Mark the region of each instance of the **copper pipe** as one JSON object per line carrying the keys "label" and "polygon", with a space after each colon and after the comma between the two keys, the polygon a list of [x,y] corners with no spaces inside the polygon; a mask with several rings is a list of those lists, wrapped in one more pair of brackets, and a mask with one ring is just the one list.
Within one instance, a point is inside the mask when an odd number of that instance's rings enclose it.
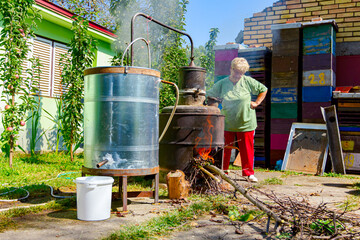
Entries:
{"label": "copper pipe", "polygon": [[[194,58],[193,53],[193,43],[192,39],[189,34],[167,25],[155,19],[150,16],[143,13],[137,13],[132,17],[131,22],[131,43],[134,39],[134,25],[135,19],[137,16],[141,16],[162,26],[178,33],[186,36],[189,38],[191,46],[191,53],[190,62],[189,66],[194,66],[194,61],[193,63]],[[131,67],[133,64],[133,46],[131,46],[131,57],[130,55],[131,63]]]}
{"label": "copper pipe", "polygon": [[100,162],[95,166],[98,168],[99,168],[104,165],[108,162],[107,158],[106,160],[104,160]]}

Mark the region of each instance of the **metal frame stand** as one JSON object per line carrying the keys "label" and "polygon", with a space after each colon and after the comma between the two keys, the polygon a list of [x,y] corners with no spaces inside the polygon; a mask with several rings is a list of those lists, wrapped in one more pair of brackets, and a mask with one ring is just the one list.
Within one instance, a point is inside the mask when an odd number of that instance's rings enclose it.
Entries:
{"label": "metal frame stand", "polygon": [[[154,203],[158,203],[159,199],[159,167],[148,169],[124,169],[126,170],[120,169],[99,169],[87,168],[83,166],[82,169],[82,176],[89,175],[110,176],[115,177],[119,177],[119,187],[118,198],[122,197],[123,205],[123,211],[127,211],[127,199],[130,195],[130,197],[149,197],[154,196]],[[154,191],[148,192],[138,192],[140,191],[128,192],[127,190],[128,176],[146,176],[149,175],[155,175],[155,182]]]}

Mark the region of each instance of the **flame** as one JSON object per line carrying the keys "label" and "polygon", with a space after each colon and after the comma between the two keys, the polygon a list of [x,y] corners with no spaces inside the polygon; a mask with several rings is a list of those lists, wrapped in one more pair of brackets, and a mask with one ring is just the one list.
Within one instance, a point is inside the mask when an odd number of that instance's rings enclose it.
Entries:
{"label": "flame", "polygon": [[[212,153],[211,152],[212,136],[212,130],[214,127],[215,126],[211,123],[210,116],[208,116],[206,120],[207,124],[204,127],[204,131],[203,129],[204,136],[200,137],[199,135],[195,140],[195,147],[194,147],[196,151],[203,160],[211,160],[212,163],[214,163],[214,158],[208,154]],[[197,147],[200,142],[201,141],[205,142],[209,144],[209,147],[205,148],[201,147]]]}

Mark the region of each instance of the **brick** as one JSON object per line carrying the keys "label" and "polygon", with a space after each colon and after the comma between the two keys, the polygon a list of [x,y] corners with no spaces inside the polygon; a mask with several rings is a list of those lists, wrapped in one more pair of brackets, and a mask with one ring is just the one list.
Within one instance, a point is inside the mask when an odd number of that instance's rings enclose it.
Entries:
{"label": "brick", "polygon": [[256,39],[265,38],[265,35],[253,35],[252,34],[251,39]]}
{"label": "brick", "polygon": [[355,22],[360,21],[360,17],[354,17],[352,18],[345,18],[346,23],[347,22],[350,22],[354,21]]}
{"label": "brick", "polygon": [[303,20],[303,18],[301,17],[297,17],[299,18],[293,18],[290,20],[294,20],[296,22],[302,22]]}
{"label": "brick", "polygon": [[345,32],[349,32],[360,31],[360,27],[348,27],[344,29]]}
{"label": "brick", "polygon": [[318,2],[315,2],[311,3],[307,3],[303,4],[303,8],[306,8],[318,6],[320,4]]}
{"label": "brick", "polygon": [[250,36],[250,35],[244,35],[244,40],[252,38]]}
{"label": "brick", "polygon": [[348,38],[344,38],[344,42],[351,42],[360,41],[360,37],[346,37]]}
{"label": "brick", "polygon": [[266,24],[265,29],[271,29],[271,25],[267,25]]}
{"label": "brick", "polygon": [[311,12],[305,12],[303,13],[298,13],[297,12],[296,17],[300,17],[311,16]]}
{"label": "brick", "polygon": [[287,5],[287,9],[297,9],[302,7],[302,4],[296,4],[292,5]]}
{"label": "brick", "polygon": [[340,18],[343,17],[353,17],[354,15],[354,13],[350,12],[352,13],[338,13],[337,15],[338,19],[340,16]]}
{"label": "brick", "polygon": [[271,34],[266,34],[266,36],[264,37],[268,38],[272,38],[274,36]]}
{"label": "brick", "polygon": [[360,36],[360,32],[353,32],[353,36]]}
{"label": "brick", "polygon": [[269,21],[259,21],[258,24],[261,25],[265,25],[272,24],[272,20],[267,20]]}
{"label": "brick", "polygon": [[272,42],[272,39],[269,39],[265,38],[263,39],[259,39],[258,42],[261,43],[268,43]]}
{"label": "brick", "polygon": [[354,15],[356,17],[360,16],[360,12],[355,12]]}
{"label": "brick", "polygon": [[290,12],[290,10],[283,10],[279,11],[275,11],[275,15],[289,14]]}
{"label": "brick", "polygon": [[352,2],[352,0],[335,0],[335,3],[347,3]]}
{"label": "brick", "polygon": [[322,6],[322,8],[323,10],[328,9],[331,11],[332,10],[337,10],[338,8],[338,4],[332,4],[334,5],[330,5]]}
{"label": "brick", "polygon": [[250,27],[246,27],[245,26],[244,31],[248,31],[252,29]]}
{"label": "brick", "polygon": [[316,16],[314,15],[319,15],[319,16],[328,14],[328,10],[325,10],[321,11],[314,11],[313,10],[312,15]]}
{"label": "brick", "polygon": [[249,41],[244,41],[244,44],[248,45],[257,43],[257,40],[247,40]]}
{"label": "brick", "polygon": [[336,16],[336,14],[329,14],[325,15],[321,15],[321,16],[324,20],[329,19],[334,19]]}
{"label": "brick", "polygon": [[272,16],[268,16],[267,15],[266,20],[268,20],[280,19],[280,16],[279,15],[276,15]]}
{"label": "brick", "polygon": [[269,11],[271,12],[267,12],[267,16],[272,16],[276,13],[273,11]]}
{"label": "brick", "polygon": [[317,0],[302,0],[302,3],[308,3],[313,2],[317,2]]}
{"label": "brick", "polygon": [[330,14],[335,13],[343,13],[347,10],[345,9],[330,9],[329,12]]}
{"label": "brick", "polygon": [[346,27],[350,27],[355,26],[355,23],[349,22],[351,23],[341,23],[337,24],[339,26],[337,27],[342,27],[342,28]]}
{"label": "brick", "polygon": [[305,9],[303,8],[299,8],[301,9],[294,9],[290,10],[290,13],[298,13],[305,12]]}
{"label": "brick", "polygon": [[251,18],[251,20],[252,22],[257,21],[261,21],[265,20],[265,17],[255,17]]}
{"label": "brick", "polygon": [[338,23],[344,22],[346,20],[343,18],[335,18],[334,20]]}
{"label": "brick", "polygon": [[275,20],[274,19],[273,24],[279,24],[286,23],[286,19],[281,19],[279,20]]}
{"label": "brick", "polygon": [[254,12],[253,17],[257,17],[266,16],[266,12],[258,12],[260,13],[255,13]]}
{"label": "brick", "polygon": [[272,43],[265,43],[264,46],[270,48],[272,47]]}
{"label": "brick", "polygon": [[286,14],[284,15],[283,16],[282,14],[281,19],[285,19],[294,18],[295,16],[295,14]]}
{"label": "brick", "polygon": [[250,35],[257,34],[257,31],[247,31],[245,32],[244,33],[244,37],[246,35]]}
{"label": "brick", "polygon": [[310,16],[302,18],[305,20],[303,21],[310,21],[315,17],[313,16]]}
{"label": "brick", "polygon": [[288,0],[290,1],[286,1],[286,5],[295,4],[301,3],[301,0]]}
{"label": "brick", "polygon": [[344,42],[344,39],[342,38],[336,38],[336,42]]}
{"label": "brick", "polygon": [[319,6],[315,7],[312,7],[306,8],[306,12],[319,11],[321,10],[321,7]]}
{"label": "brick", "polygon": [[352,33],[350,32],[339,32],[338,34],[337,32],[337,37],[351,37],[352,35]]}
{"label": "brick", "polygon": [[346,8],[355,7],[356,5],[356,3],[348,3],[346,4],[339,4],[339,8]]}
{"label": "brick", "polygon": [[331,5],[335,3],[335,1],[333,0],[329,1],[320,1],[319,4],[322,5]]}
{"label": "brick", "polygon": [[271,34],[271,30],[260,30],[262,31],[258,31],[258,34]]}
{"label": "brick", "polygon": [[248,23],[244,23],[244,26],[253,26],[257,25],[257,22],[250,22]]}
{"label": "brick", "polygon": [[360,26],[360,22],[355,22],[354,21],[353,26]]}
{"label": "brick", "polygon": [[360,12],[360,7],[356,7],[352,8],[347,8],[346,11],[349,12]]}
{"label": "brick", "polygon": [[250,29],[255,30],[262,30],[266,27],[262,26],[254,26]]}
{"label": "brick", "polygon": [[282,10],[286,9],[286,6],[279,6],[277,7],[276,7],[271,8],[275,11]]}
{"label": "brick", "polygon": [[340,33],[345,31],[343,30],[346,28],[338,28],[338,32]]}
{"label": "brick", "polygon": [[247,22],[251,22],[251,18],[245,18],[244,20],[245,24]]}

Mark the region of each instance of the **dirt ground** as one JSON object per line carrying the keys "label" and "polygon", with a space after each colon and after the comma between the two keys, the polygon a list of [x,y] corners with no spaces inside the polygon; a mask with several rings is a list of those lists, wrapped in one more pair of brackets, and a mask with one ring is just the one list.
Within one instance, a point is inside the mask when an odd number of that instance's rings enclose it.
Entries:
{"label": "dirt ground", "polygon": [[[108,236],[122,226],[129,225],[138,224],[157,216],[162,212],[171,210],[175,207],[167,199],[161,199],[159,204],[154,204],[153,199],[143,198],[129,199],[128,211],[130,212],[124,217],[119,217],[115,214],[112,214],[110,219],[95,222],[77,220],[76,213],[76,209],[64,211],[47,212],[34,215],[29,215],[16,219],[19,225],[17,229],[0,233],[0,239],[18,240],[27,239],[85,239],[100,239]],[[307,197],[312,204],[316,205],[323,202],[329,203],[329,207],[335,207],[335,205],[344,201],[349,196],[359,194],[356,190],[351,187],[353,183],[360,182],[360,175],[354,175],[356,179],[294,175],[280,178],[284,181],[282,185],[266,185],[260,184],[263,180],[280,176],[284,174],[280,172],[255,172],[260,182],[259,189],[269,192],[273,191],[280,196],[302,196]],[[234,226],[226,225],[210,221],[210,216],[204,216],[194,223],[194,227],[191,231],[173,233],[172,235],[161,239],[228,239],[272,239],[265,236],[265,227],[254,222],[251,222],[241,227],[242,234],[236,234]],[[235,171],[229,174],[234,178],[238,178],[238,183],[246,187],[249,183],[238,177],[239,172]],[[113,208],[117,208],[121,211],[120,201],[113,201]],[[219,215],[218,218],[225,222],[227,221],[226,216]],[[353,214],[360,214],[360,210],[356,209]]]}

